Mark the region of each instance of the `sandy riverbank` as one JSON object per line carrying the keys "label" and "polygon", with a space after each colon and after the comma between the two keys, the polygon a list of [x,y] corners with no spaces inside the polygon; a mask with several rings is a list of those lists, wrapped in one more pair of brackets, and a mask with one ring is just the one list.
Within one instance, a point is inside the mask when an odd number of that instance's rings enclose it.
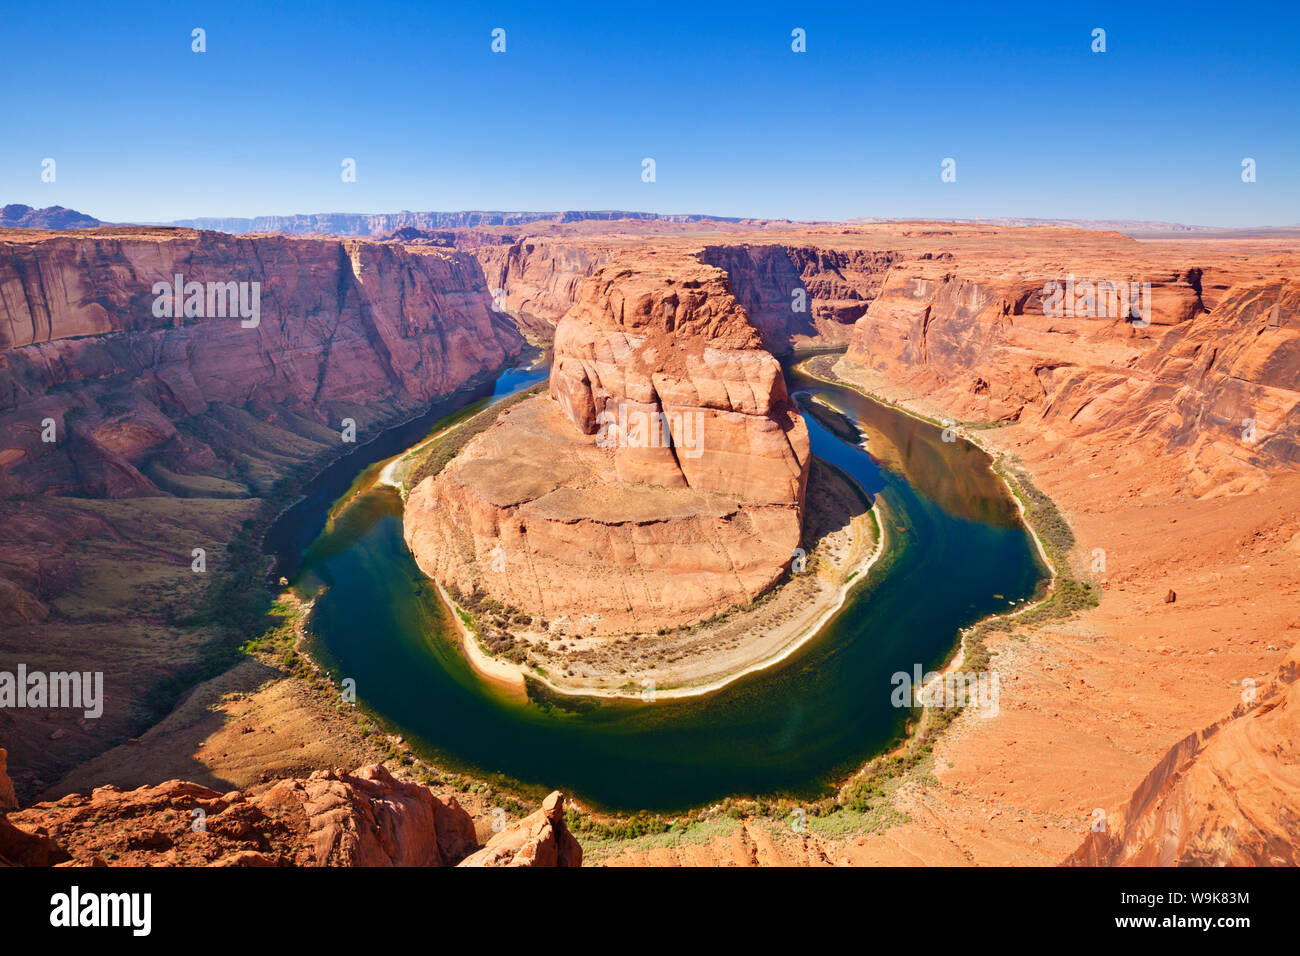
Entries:
{"label": "sandy riverbank", "polygon": [[652,700],[693,697],[712,693],[745,676],[776,665],[817,637],[830,619],[843,608],[851,591],[862,583],[887,549],[886,520],[878,500],[870,511],[860,506],[861,492],[846,477],[823,465],[810,483],[811,500],[832,505],[821,511],[819,521],[811,521],[804,544],[808,551],[807,572],[793,576],[749,608],[734,611],[714,621],[669,633],[618,637],[568,634],[519,633],[514,636],[525,644],[538,664],[518,664],[488,654],[469,629],[460,624],[460,639],[469,663],[485,678],[511,686],[520,686],[526,676],[561,695]]}

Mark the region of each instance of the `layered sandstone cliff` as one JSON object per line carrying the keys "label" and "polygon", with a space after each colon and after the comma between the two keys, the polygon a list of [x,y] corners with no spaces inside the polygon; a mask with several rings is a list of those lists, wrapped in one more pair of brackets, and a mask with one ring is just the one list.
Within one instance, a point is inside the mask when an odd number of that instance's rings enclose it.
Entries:
{"label": "layered sandstone cliff", "polygon": [[880,292],[891,266],[902,257],[890,250],[824,248],[814,245],[751,245],[747,243],[706,246],[698,253],[701,261],[725,270],[730,286],[763,336],[766,347],[778,355],[802,347],[846,346],[857,321]]}
{"label": "layered sandstone cliff", "polygon": [[987,263],[914,262],[895,270],[856,327],[846,358],[947,410],[974,421],[1018,421],[1030,415],[1057,434],[1143,444],[1157,453],[1186,455],[1188,490],[1201,495],[1257,485],[1275,467],[1294,467],[1300,460],[1300,319],[1300,282],[1220,268],[1169,267],[1167,254],[1150,264],[1136,247],[1131,258],[1083,254],[1068,267],[1118,284],[1147,283],[1150,287],[1145,314],[1107,312],[1100,299],[1069,315],[1045,300],[1044,286],[1067,279],[1065,266],[1052,271],[1052,260],[1027,261],[1015,272],[991,271]]}
{"label": "layered sandstone cliff", "polygon": [[1066,864],[1075,865],[1184,866],[1295,866],[1300,864],[1300,715],[1300,648],[1297,644],[1275,680],[1261,688],[1247,687],[1235,712],[1175,744],[1136,789],[1122,814],[1097,826]]}
{"label": "layered sandstone cliff", "polygon": [[[418,409],[517,352],[521,339],[495,313],[476,259],[451,250],[409,251],[389,245],[266,237],[244,239],[187,231],[99,229],[72,236],[8,233],[0,241],[0,493],[38,492],[116,497],[160,492],[146,467],[156,461],[172,472],[239,476],[215,467],[216,452],[189,424],[199,417],[221,418],[221,409],[239,409],[301,433],[283,417],[294,413],[337,430],[343,417],[354,418],[359,430],[405,411]],[[170,317],[156,315],[154,284],[178,276],[195,283],[258,283],[256,325],[238,316]]]}
{"label": "layered sandstone cliff", "polygon": [[579,299],[557,326],[549,398],[533,400],[509,411],[495,427],[469,444],[454,463],[412,491],[405,518],[406,540],[425,572],[468,593],[478,586],[503,603],[543,616],[596,616],[598,631],[650,630],[695,621],[757,596],[783,574],[797,545],[809,462],[808,432],[784,389],[782,373],[719,271],[687,258],[667,264],[618,262],[604,266],[583,283]]}
{"label": "layered sandstone cliff", "polygon": [[598,244],[528,238],[507,244],[478,246],[474,251],[480,262],[490,291],[499,307],[523,316],[540,319],[552,327],[574,305],[582,284],[609,256],[608,251]]}
{"label": "layered sandstone cliff", "polygon": [[[245,239],[173,230],[95,229],[72,236],[34,232],[0,233],[0,495],[56,495],[98,498],[161,496],[236,498],[259,495],[301,463],[345,448],[345,419],[355,424],[351,438],[363,442],[384,422],[425,409],[432,400],[501,365],[523,343],[517,331],[492,310],[485,281],[474,257],[450,250],[409,251],[388,245],[265,237]],[[59,563],[64,543],[109,533],[103,516],[45,503],[14,515],[0,537],[0,610],[28,622],[46,617],[48,600],[73,573]],[[257,303],[256,317],[157,315],[155,282],[173,282],[177,274],[187,283],[248,283],[248,304]]]}
{"label": "layered sandstone cliff", "polygon": [[[764,347],[777,355],[799,348],[848,345],[856,321],[879,292],[891,268],[906,257],[893,249],[830,248],[814,244],[782,243],[753,243],[737,239],[706,246],[679,240],[670,254],[684,263],[690,258],[722,270],[730,291],[761,335]],[[615,259],[637,260],[656,240],[586,236],[537,237],[472,245],[494,294],[503,307],[517,315],[539,318],[553,326],[577,301],[583,282],[601,266]],[[468,237],[462,232],[459,242],[466,246]]]}

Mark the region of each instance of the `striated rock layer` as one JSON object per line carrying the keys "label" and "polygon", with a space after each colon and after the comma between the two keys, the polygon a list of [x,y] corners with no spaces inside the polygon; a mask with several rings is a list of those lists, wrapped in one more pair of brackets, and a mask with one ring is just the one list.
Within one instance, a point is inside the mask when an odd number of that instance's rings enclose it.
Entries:
{"label": "striated rock layer", "polygon": [[598,245],[587,245],[530,238],[499,245],[484,245],[475,249],[491,293],[502,308],[519,315],[541,319],[552,328],[576,300],[583,281],[608,257],[608,252]]}
{"label": "striated rock layer", "polygon": [[[854,331],[847,358],[969,420],[1011,422],[1030,416],[1061,436],[1143,444],[1156,454],[1186,453],[1189,491],[1200,494],[1255,487],[1274,469],[1300,466],[1300,282],[1220,265],[1197,265],[1205,260],[1184,249],[1180,262],[1166,253],[1151,255],[1135,244],[1127,257],[1101,243],[1058,266],[1040,251],[1010,272],[1007,263],[986,260],[913,262],[892,272]],[[1068,274],[1117,283],[1149,283],[1145,315],[1120,314],[1097,303],[1062,316],[1043,293],[1047,282],[1065,282]]]}
{"label": "striated rock layer", "polygon": [[[496,316],[477,260],[465,253],[436,249],[409,251],[392,245],[273,237],[244,238],[184,231],[95,229],[71,237],[38,233],[0,233],[0,493],[71,493],[113,497],[159,493],[144,466],[161,459],[174,471],[190,473],[212,464],[213,451],[177,423],[213,412],[216,406],[297,411],[337,429],[346,412],[360,428],[401,411],[418,409],[517,352],[521,339]],[[260,321],[252,328],[236,317],[156,317],[154,284],[179,274],[189,283],[259,283]],[[54,441],[45,441],[47,420],[53,420]]]}
{"label": "striated rock layer", "polygon": [[[807,474],[808,442],[806,430],[788,397],[779,365],[761,346],[761,338],[718,270],[686,264],[667,273],[619,265],[607,266],[585,283],[578,301],[558,325],[549,394],[581,432],[592,435],[605,425],[620,479],[739,495],[756,502],[801,507]],[[672,442],[637,427],[648,416],[665,416]]]}
{"label": "striated rock layer", "polygon": [[[466,252],[359,241],[233,236],[163,228],[101,227],[71,233],[0,229],[0,668],[35,667],[104,672],[107,705],[101,719],[83,720],[81,712],[19,709],[0,712],[0,734],[10,750],[20,793],[27,793],[142,729],[182,676],[204,659],[204,645],[223,635],[187,618],[199,608],[208,573],[219,584],[233,564],[223,547],[279,481],[346,450],[345,419],[354,424],[357,445],[389,423],[427,411],[432,401],[492,371],[522,348],[522,338],[506,318],[495,311],[478,260]],[[176,275],[203,285],[202,313],[169,317],[157,304],[156,283],[172,283]],[[219,309],[208,310],[207,284],[246,283],[248,319],[231,314],[224,284]],[[205,553],[205,575],[190,568],[196,546]]]}
{"label": "striated rock layer", "polygon": [[1119,820],[1109,819],[1106,827],[1093,832],[1066,862],[1070,865],[1201,866],[1300,866],[1300,757],[1300,648],[1297,644],[1276,680],[1244,700],[1231,715],[1175,744],[1138,787]]}
{"label": "striated rock layer", "polygon": [[[160,496],[235,498],[259,495],[300,463],[343,448],[343,422],[354,421],[356,441],[366,441],[368,429],[416,411],[517,354],[522,338],[494,312],[477,260],[465,253],[438,249],[413,252],[389,245],[269,237],[243,238],[175,230],[104,228],[69,236],[36,232],[0,232],[0,496],[37,494],[101,498]],[[41,620],[66,573],[55,571],[63,543],[109,533],[100,517],[38,506],[6,518],[28,527],[0,534],[0,606],[16,620]],[[155,315],[155,282],[171,282],[178,273],[191,283],[257,282],[260,310],[255,328],[229,316],[167,318]]]}
{"label": "striated rock layer", "polygon": [[724,269],[730,286],[746,308],[768,348],[778,355],[805,346],[847,345],[855,324],[878,294],[892,265],[901,257],[892,250],[850,249],[829,249],[811,245],[710,245],[699,252],[701,261]]}
{"label": "striated rock layer", "polygon": [[645,630],[697,621],[757,596],[783,573],[798,542],[810,454],[807,430],[786,392],[779,364],[761,346],[761,337],[719,271],[688,258],[665,263],[610,262],[584,281],[577,301],[557,325],[549,396],[513,409],[492,429],[470,442],[456,461],[412,491],[405,516],[406,539],[424,572],[469,592],[477,585],[502,602],[546,617],[599,615],[593,629],[607,631]]}

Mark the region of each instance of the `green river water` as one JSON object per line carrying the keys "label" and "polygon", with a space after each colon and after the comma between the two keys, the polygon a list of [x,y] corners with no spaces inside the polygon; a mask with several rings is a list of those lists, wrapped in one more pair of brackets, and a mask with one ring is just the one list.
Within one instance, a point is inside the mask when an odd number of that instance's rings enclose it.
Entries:
{"label": "green river water", "polygon": [[316,600],[309,626],[312,653],[338,677],[354,678],[360,704],[436,765],[524,785],[563,789],[602,809],[667,811],[699,806],[730,795],[816,797],[897,741],[911,712],[891,705],[891,674],[942,665],[957,643],[959,629],[1031,595],[1046,574],[1014,503],[982,452],[965,441],[943,442],[939,429],[840,388],[785,370],[790,389],[820,396],[848,415],[867,437],[867,450],[836,436],[806,415],[814,454],[842,469],[886,505],[889,548],[822,632],[781,663],[703,697],[649,702],[531,695],[525,700],[501,691],[471,670],[458,646],[445,609],[415,565],[402,539],[400,498],[392,488],[371,486],[376,465],[458,416],[527,387],[546,376],[544,368],[504,372],[490,389],[456,398],[331,468],[279,522],[267,542],[300,591]]}

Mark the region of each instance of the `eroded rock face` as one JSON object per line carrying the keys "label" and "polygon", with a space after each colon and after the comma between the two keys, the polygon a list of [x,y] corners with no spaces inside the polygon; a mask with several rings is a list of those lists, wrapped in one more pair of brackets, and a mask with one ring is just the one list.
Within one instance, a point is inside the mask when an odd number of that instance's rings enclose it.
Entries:
{"label": "eroded rock face", "polygon": [[[121,497],[159,492],[148,466],[162,459],[172,472],[193,473],[211,465],[212,449],[177,422],[225,408],[261,407],[268,415],[294,413],[337,429],[342,416],[354,417],[360,426],[422,407],[517,352],[522,340],[494,312],[478,262],[467,253],[431,248],[416,251],[378,243],[261,237],[245,239],[187,231],[109,228],[76,234],[7,233],[0,243],[0,493],[36,492]],[[166,318],[154,315],[154,284],[181,274],[188,283],[259,283],[261,316],[253,328],[237,317]]]}
{"label": "eroded rock face", "polygon": [[32,866],[45,867],[63,864],[70,859],[69,854],[52,839],[43,827],[36,827],[29,830],[17,827],[4,816],[0,814],[0,866]]}
{"label": "eroded rock face", "polygon": [[577,840],[567,828],[564,818],[564,796],[556,790],[545,799],[541,808],[522,820],[492,837],[484,847],[462,861],[459,865],[465,867],[579,867],[582,863],[583,851]]}
{"label": "eroded rock face", "polygon": [[351,774],[319,770],[306,780],[283,780],[257,798],[257,807],[277,818],[286,813],[299,815],[311,851],[308,859],[300,849],[297,862],[315,865],[378,866],[430,866],[453,865],[477,845],[472,818],[451,797],[445,805],[426,786],[397,780],[383,766],[371,765]]}
{"label": "eroded rock face", "polygon": [[1067,861],[1067,865],[1196,866],[1295,866],[1300,863],[1300,807],[1294,797],[1300,790],[1300,648],[1296,646],[1275,681],[1259,689],[1257,699],[1243,702],[1230,716],[1176,743],[1143,781],[1118,819],[1108,819],[1106,829],[1094,831]]}
{"label": "eroded rock face", "polygon": [[528,238],[507,244],[478,247],[475,252],[483,267],[489,290],[502,306],[512,312],[542,319],[552,327],[574,305],[583,282],[609,255],[606,251],[595,245]]}
{"label": "eroded rock face", "polygon": [[468,592],[478,585],[503,603],[543,617],[588,618],[594,632],[644,631],[696,621],[756,597],[783,573],[798,542],[810,452],[807,430],[785,391],[782,373],[717,270],[686,257],[667,266],[621,263],[605,266],[584,283],[578,301],[557,326],[549,399],[532,400],[509,411],[494,428],[469,443],[455,462],[411,492],[405,517],[406,539],[424,572]]}
{"label": "eroded rock face", "polygon": [[723,269],[738,300],[744,305],[754,325],[761,331],[766,348],[779,355],[799,346],[847,345],[856,322],[878,294],[892,265],[902,257],[892,250],[848,249],[829,249],[808,245],[767,245],[729,244],[704,247],[699,256],[701,261]]}
{"label": "eroded rock face", "polygon": [[[809,454],[806,428],[786,393],[779,364],[761,346],[761,338],[717,270],[684,264],[671,272],[614,265],[601,270],[583,285],[582,296],[558,326],[549,393],[572,422],[587,435],[605,429],[605,445],[614,448],[618,476],[627,481],[739,495],[755,502],[801,507]],[[663,441],[662,429],[666,425],[672,441]]]}
{"label": "eroded rock face", "polygon": [[[243,238],[181,230],[104,227],[71,235],[23,231],[0,232],[0,494],[121,498],[167,495],[232,498],[259,496],[297,466],[341,448],[343,419],[353,420],[360,442],[372,427],[424,410],[432,400],[499,366],[523,344],[518,332],[494,312],[478,262],[467,253],[354,241],[305,240],[274,236]],[[70,542],[109,533],[106,523],[45,500],[26,505],[0,530],[0,625],[41,622],[74,570],[66,553]],[[188,282],[244,282],[260,286],[258,323],[248,328],[237,315],[171,318],[154,315],[155,282],[172,282],[178,273]]]}
{"label": "eroded rock face", "polygon": [[749,503],[738,497],[691,489],[678,482],[672,487],[626,482],[618,476],[613,450],[597,447],[593,436],[583,436],[549,398],[537,397],[510,409],[496,427],[475,439],[440,475],[421,484],[409,495],[404,518],[405,537],[423,572],[468,594],[478,585],[502,602],[559,625],[564,617],[575,630],[610,632],[654,630],[669,623],[695,620],[756,595],[769,585],[798,542],[798,515],[792,506]]}
{"label": "eroded rock face", "polygon": [[0,856],[17,865],[48,865],[69,860],[72,865],[345,866],[453,866],[477,847],[473,821],[452,797],[444,804],[428,787],[394,778],[382,765],[372,765],[353,772],[319,771],[304,779],[281,780],[254,798],[237,791],[224,794],[210,788],[177,780],[125,792],[112,786],[96,788],[89,796],[74,794],[8,815],[9,831],[0,818]]}
{"label": "eroded rock face", "polygon": [[[0,569],[0,659],[9,671],[40,645],[67,666],[106,671],[111,701],[105,719],[71,729],[45,726],[45,714],[25,709],[10,714],[6,737],[25,770],[19,789],[27,793],[39,763],[46,779],[136,733],[152,687],[193,665],[196,644],[137,627],[141,604],[105,596],[94,615],[50,615],[77,586],[92,589],[108,548],[127,547],[116,559],[131,565],[177,555],[176,574],[187,574],[191,547],[203,546],[216,571],[219,547],[257,506],[198,500],[263,498],[282,479],[347,450],[344,420],[353,421],[358,445],[388,424],[427,411],[432,401],[497,368],[523,346],[521,336],[493,306],[479,263],[467,252],[361,241],[232,236],[162,228],[103,227],[68,233],[0,229],[0,500]],[[258,286],[258,322],[247,325],[239,315],[208,314],[207,283],[230,283]],[[172,283],[177,274],[204,287],[204,315],[155,315],[155,283]],[[182,532],[158,516],[165,511],[191,526]]]}
{"label": "eroded rock face", "polygon": [[992,272],[984,265],[910,263],[895,270],[856,327],[847,359],[884,375],[962,417],[982,421],[1014,421],[1033,415],[1055,432],[1150,444],[1157,453],[1187,452],[1196,494],[1225,490],[1233,481],[1262,479],[1270,469],[1300,463],[1300,319],[1300,283],[1190,266],[1165,272],[1165,265],[1144,265],[1140,248],[1131,257],[1097,263],[1092,272],[1120,282],[1149,281],[1149,308],[1142,322],[1125,315],[1052,315],[1044,303],[1045,264],[1028,262],[1017,273]]}

